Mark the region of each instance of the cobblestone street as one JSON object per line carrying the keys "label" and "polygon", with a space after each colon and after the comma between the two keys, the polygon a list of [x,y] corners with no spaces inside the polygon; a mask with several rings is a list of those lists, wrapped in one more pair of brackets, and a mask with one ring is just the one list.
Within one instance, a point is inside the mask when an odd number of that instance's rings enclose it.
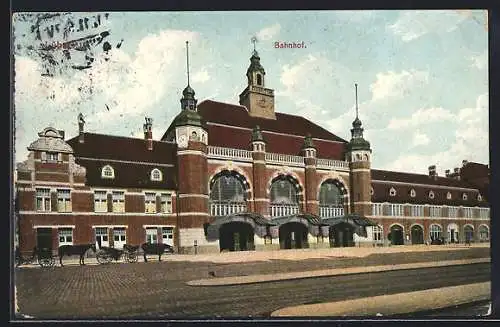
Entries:
{"label": "cobblestone street", "polygon": [[[208,277],[212,270],[218,277],[312,270],[330,268],[395,264],[416,262],[482,258],[489,257],[489,248],[472,248],[468,250],[374,254],[361,258],[333,258],[309,259],[297,261],[281,260],[241,263],[183,262],[170,261],[141,263],[115,263],[107,265],[68,266],[43,269],[39,268],[16,268],[19,307],[21,312],[40,319],[57,318],[152,317],[202,317],[222,315],[238,316],[255,314],[263,316],[281,306],[320,301],[330,296],[358,297],[369,292],[383,294],[387,292],[405,291],[404,283],[389,291],[387,282],[373,282],[382,275],[370,274],[330,278],[301,280],[297,292],[286,292],[287,287],[293,287],[296,281],[238,286],[214,287],[191,287],[186,285],[186,281]],[[449,276],[451,282],[439,281],[444,284],[460,284],[459,280],[484,281],[485,274],[489,272],[489,264],[476,265],[478,273],[463,278],[472,268],[461,266],[454,268],[431,268],[437,273]],[[435,272],[422,277],[417,270],[406,272],[386,272],[383,278],[395,278],[418,279],[422,284],[416,288],[424,288],[436,282]],[[318,288],[318,284],[331,282],[352,283],[364,287],[363,291],[352,290],[344,295]],[[213,309],[208,302],[211,297],[218,300]],[[260,303],[263,296],[267,296],[267,303]]]}

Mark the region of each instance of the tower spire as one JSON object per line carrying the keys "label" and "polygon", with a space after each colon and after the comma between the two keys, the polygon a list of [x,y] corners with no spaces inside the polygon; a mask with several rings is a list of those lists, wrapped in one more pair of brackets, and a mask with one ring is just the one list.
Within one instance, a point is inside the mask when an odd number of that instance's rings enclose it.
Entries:
{"label": "tower spire", "polygon": [[189,74],[189,43],[190,42],[186,41],[186,51],[187,67],[187,83],[188,87],[190,85]]}
{"label": "tower spire", "polygon": [[356,118],[358,118],[358,102],[357,87],[357,83],[355,83],[355,104],[356,114]]}
{"label": "tower spire", "polygon": [[258,40],[256,36],[253,36],[251,39],[252,44],[253,42],[253,54],[256,54],[257,53],[256,48],[256,44]]}

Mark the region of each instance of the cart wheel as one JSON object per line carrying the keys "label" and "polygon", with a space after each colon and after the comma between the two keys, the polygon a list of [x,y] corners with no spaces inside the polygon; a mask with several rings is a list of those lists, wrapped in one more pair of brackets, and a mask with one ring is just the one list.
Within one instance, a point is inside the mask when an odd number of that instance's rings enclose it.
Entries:
{"label": "cart wheel", "polygon": [[138,257],[136,253],[129,253],[127,256],[127,261],[130,263],[134,263],[138,261]]}
{"label": "cart wheel", "polygon": [[41,258],[43,259],[39,259],[39,265],[44,268],[50,266],[50,258]]}
{"label": "cart wheel", "polygon": [[96,258],[99,264],[105,264],[109,262],[107,254],[102,251],[101,251],[97,253]]}

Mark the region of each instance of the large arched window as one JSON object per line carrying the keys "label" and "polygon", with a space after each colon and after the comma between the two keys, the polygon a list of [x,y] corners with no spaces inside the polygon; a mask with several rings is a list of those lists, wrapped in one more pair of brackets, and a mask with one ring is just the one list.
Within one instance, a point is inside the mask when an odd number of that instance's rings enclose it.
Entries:
{"label": "large arched window", "polygon": [[217,216],[227,215],[246,211],[246,194],[244,182],[244,178],[240,175],[233,172],[226,171],[217,175],[212,179],[210,191],[210,200],[211,214]]}
{"label": "large arched window", "polygon": [[335,180],[328,180],[323,182],[320,188],[319,197],[319,204],[320,208],[319,212],[320,216],[325,218],[339,216],[343,215],[344,195],[344,189],[341,183]]}
{"label": "large arched window", "polygon": [[280,175],[272,181],[270,191],[270,198],[271,202],[270,211],[271,216],[283,216],[295,214],[299,212],[299,198],[298,185],[296,181],[290,176]]}

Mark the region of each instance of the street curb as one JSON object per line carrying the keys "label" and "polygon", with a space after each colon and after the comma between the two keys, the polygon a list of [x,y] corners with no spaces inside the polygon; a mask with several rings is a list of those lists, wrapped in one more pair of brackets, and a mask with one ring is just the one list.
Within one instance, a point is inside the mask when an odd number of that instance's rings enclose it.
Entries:
{"label": "street curb", "polygon": [[424,268],[439,267],[468,264],[485,263],[490,262],[491,258],[477,258],[479,259],[454,260],[435,262],[427,262],[391,265],[383,265],[364,267],[357,267],[317,270],[286,273],[268,274],[261,274],[245,276],[236,276],[215,278],[203,279],[189,281],[185,284],[192,286],[222,286],[248,284],[288,280],[345,275],[375,272]]}
{"label": "street curb", "polygon": [[386,316],[412,313],[445,308],[458,305],[480,301],[489,300],[491,296],[491,282],[484,282],[457,286],[431,289],[426,290],[370,297],[352,300],[314,304],[286,307],[275,311],[271,313],[271,317],[296,317],[339,316]]}

